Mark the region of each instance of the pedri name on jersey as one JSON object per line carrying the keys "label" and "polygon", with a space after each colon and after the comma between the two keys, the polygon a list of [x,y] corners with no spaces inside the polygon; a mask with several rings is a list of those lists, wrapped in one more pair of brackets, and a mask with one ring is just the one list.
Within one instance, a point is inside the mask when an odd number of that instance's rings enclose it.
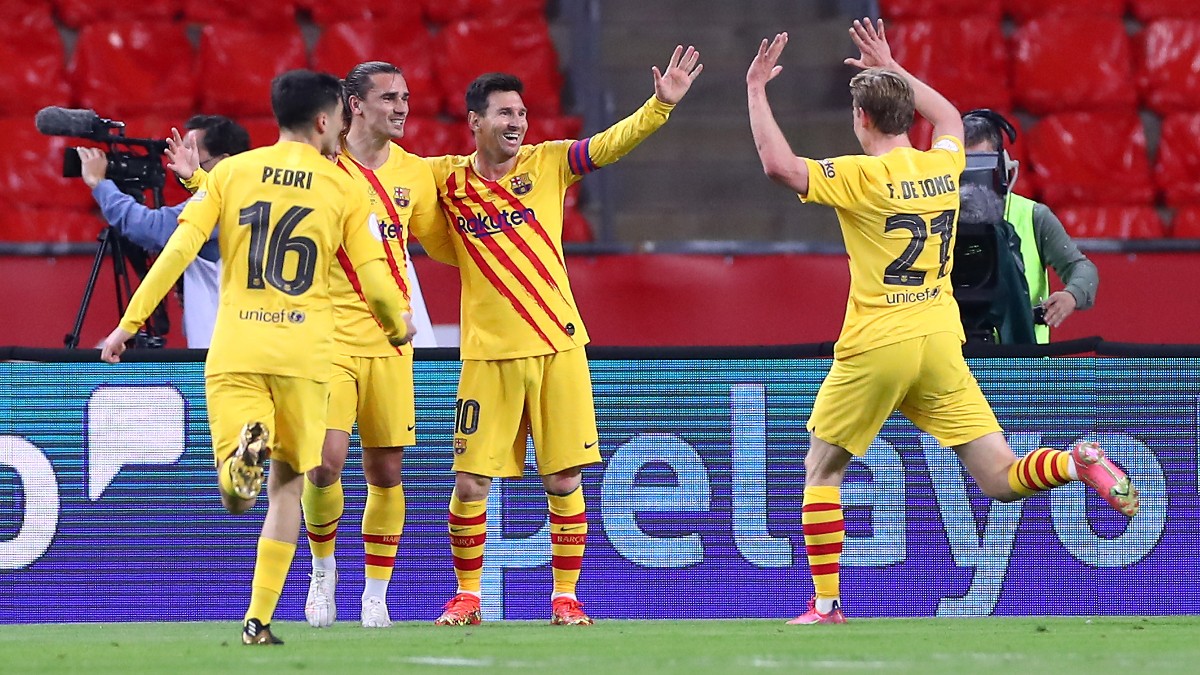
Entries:
{"label": "pedri name on jersey", "polygon": [[459,231],[477,238],[494,235],[505,230],[509,230],[537,219],[534,209],[528,208],[520,209],[499,211],[495,215],[472,213],[470,218],[456,217],[457,226]]}
{"label": "pedri name on jersey", "polygon": [[307,171],[272,167],[264,167],[261,182],[265,183],[269,182],[276,185],[297,187],[305,189],[311,189],[312,185],[313,175],[311,171]]}

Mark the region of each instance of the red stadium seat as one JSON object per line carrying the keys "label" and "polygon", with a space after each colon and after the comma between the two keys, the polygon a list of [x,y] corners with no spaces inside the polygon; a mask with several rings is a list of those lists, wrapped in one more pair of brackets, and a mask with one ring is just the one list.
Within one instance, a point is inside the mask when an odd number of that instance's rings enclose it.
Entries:
{"label": "red stadium seat", "polygon": [[[562,81],[558,68],[558,58],[545,21],[539,18],[513,21],[507,19],[461,21],[448,25],[438,34],[439,56],[435,65],[443,96],[443,111],[456,116],[465,117],[463,98],[468,85],[480,74],[497,71],[510,72],[521,78],[525,87],[524,102],[531,115],[558,115],[560,111],[560,92]],[[497,47],[498,36],[503,36],[503,46]]]}
{"label": "red stadium seat", "polygon": [[53,0],[57,16],[66,25],[73,28],[80,28],[86,24],[101,22],[122,22],[135,20],[172,21],[179,17],[183,6],[182,0],[139,0],[135,2],[112,2],[104,3],[93,0]]}
{"label": "red stadium seat", "polygon": [[1004,12],[1017,21],[1023,22],[1046,16],[1081,15],[1120,18],[1125,14],[1127,0],[1003,0]]}
{"label": "red stadium seat", "polygon": [[1164,237],[1165,233],[1163,224],[1154,208],[1150,206],[1075,206],[1054,209],[1054,213],[1060,218],[1068,234],[1073,238],[1151,239]]}
{"label": "red stadium seat", "polygon": [[582,118],[573,116],[555,117],[546,117],[537,116],[528,118],[528,130],[524,140],[524,144],[536,144],[548,140],[579,139],[582,131]]}
{"label": "red stadium seat", "polygon": [[40,6],[38,11],[31,11],[0,24],[0,62],[5,65],[0,71],[0,115],[31,114],[48,105],[69,105],[69,87],[66,80],[62,43],[47,6]]}
{"label": "red stadium seat", "polygon": [[1139,66],[1139,83],[1146,104],[1160,114],[1183,110],[1200,110],[1200,27],[1200,18],[1194,19],[1165,19],[1152,22],[1136,37]]}
{"label": "red stadium seat", "polygon": [[45,136],[37,132],[30,116],[0,118],[0,137],[6,141],[0,145],[0,194],[6,195],[6,205],[76,208],[90,208],[94,202],[86,185],[78,178],[62,178],[64,152],[68,146],[77,146],[85,143],[75,139]]}
{"label": "red stadium seat", "polygon": [[982,16],[998,20],[1001,12],[1001,0],[981,0],[977,2],[964,2],[960,0],[882,0],[879,4],[882,15],[886,20],[903,19],[918,19],[963,16]]}
{"label": "red stadium seat", "polygon": [[578,207],[578,200],[579,184],[575,184],[566,191],[564,202],[564,213],[563,234],[562,238],[564,242],[590,242],[594,240],[592,229],[590,224],[580,211]]}
{"label": "red stadium seat", "polygon": [[1029,149],[1034,172],[1044,200],[1052,205],[1067,204],[1124,204],[1145,205],[1153,202],[1155,191],[1150,175],[1145,136],[1140,119],[1135,113],[1069,113],[1042,118],[1029,132]]}
{"label": "red stadium seat", "polygon": [[296,23],[290,22],[268,33],[251,24],[211,24],[204,27],[201,34],[199,64],[200,109],[210,114],[223,114],[236,117],[271,115],[270,94],[270,83],[276,75],[288,70],[305,67],[307,63],[304,43]]}
{"label": "red stadium seat", "polygon": [[943,18],[897,22],[887,30],[896,59],[915,75],[931,85],[962,110],[983,107],[1007,109],[1011,106],[1009,91],[1006,44],[998,19],[983,17]]}
{"label": "red stadium seat", "polygon": [[193,109],[196,97],[192,74],[193,52],[182,24],[133,21],[90,24],[80,31],[76,45],[72,69],[73,81],[81,106],[95,109],[102,117],[114,117],[151,113],[170,116],[187,114]]}
{"label": "red stadium seat", "polygon": [[1175,215],[1170,228],[1171,236],[1175,238],[1200,239],[1200,206],[1190,206],[1178,210]]}
{"label": "red stadium seat", "polygon": [[31,17],[39,18],[52,16],[51,0],[0,0],[0,16],[6,17],[3,22],[11,27],[22,23]]}
{"label": "red stadium seat", "polygon": [[461,121],[445,122],[437,119],[424,117],[411,117],[406,120],[404,137],[398,143],[411,153],[425,157],[448,155],[467,155],[474,151],[473,137],[465,123]]}
{"label": "red stadium seat", "polygon": [[1200,4],[1194,0],[1130,0],[1131,9],[1133,13],[1140,21],[1147,22],[1164,18],[1200,18]]}
{"label": "red stadium seat", "polygon": [[278,124],[272,115],[267,117],[257,117],[235,118],[237,122],[243,126],[249,132],[252,148],[264,147],[275,144],[279,138],[279,131]]}
{"label": "red stadium seat", "polygon": [[1166,204],[1173,207],[1185,205],[1200,205],[1200,113],[1178,113],[1167,116],[1162,122],[1155,173],[1155,180],[1165,197]]}
{"label": "red stadium seat", "polygon": [[99,232],[103,229],[105,224],[97,209],[52,207],[17,207],[0,210],[0,240],[12,242],[46,242],[59,243],[95,241]]}
{"label": "red stadium seat", "polygon": [[1018,29],[1013,37],[1013,94],[1017,105],[1037,115],[1074,110],[1105,109],[1132,109],[1136,104],[1136,92],[1133,84],[1131,47],[1123,22],[1116,18],[1096,18],[1087,16],[1037,18]]}
{"label": "red stadium seat", "polygon": [[[259,27],[265,31],[276,32],[295,27],[295,18],[296,0],[205,0],[201,2],[186,2],[184,8],[186,21],[197,23],[247,22]],[[340,6],[344,3],[328,3]]]}
{"label": "red stadium seat", "polygon": [[407,35],[410,25],[424,29],[421,3],[414,0],[357,0],[353,3],[332,3],[321,0],[297,0],[297,6],[307,10],[318,25],[325,26],[341,22],[351,22],[366,19],[386,22],[389,27]]}
{"label": "red stadium seat", "polygon": [[417,115],[435,115],[441,107],[441,93],[435,83],[431,53],[433,40],[421,23],[409,24],[409,28],[398,28],[394,23],[375,20],[360,20],[355,22],[334,24],[324,30],[313,52],[314,68],[344,77],[352,67],[361,62],[380,60],[389,62],[401,68],[410,92],[410,112]]}
{"label": "red stadium seat", "polygon": [[444,24],[463,20],[480,19],[519,19],[530,18],[545,19],[546,0],[420,0],[426,18],[433,23]]}

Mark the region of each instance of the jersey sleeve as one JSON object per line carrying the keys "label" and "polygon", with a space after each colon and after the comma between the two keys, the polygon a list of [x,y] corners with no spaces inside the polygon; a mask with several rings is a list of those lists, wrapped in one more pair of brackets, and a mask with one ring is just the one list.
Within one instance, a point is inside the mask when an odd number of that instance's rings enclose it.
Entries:
{"label": "jersey sleeve", "polygon": [[205,190],[198,191],[180,213],[178,226],[132,297],[119,327],[129,333],[134,333],[138,330],[176,282],[187,266],[195,259],[201,248],[209,239],[216,226],[221,210],[221,193],[219,180],[206,180]]}
{"label": "jersey sleeve", "polygon": [[965,168],[966,154],[962,141],[952,136],[941,136],[934,140],[928,153],[945,156],[953,163],[953,172],[955,176],[960,175]]}
{"label": "jersey sleeve", "polygon": [[442,209],[437,184],[434,179],[432,169],[427,162],[422,164],[429,169],[422,176],[409,224],[409,232],[418,239],[429,256],[437,261],[456,266],[457,261],[449,224]]}
{"label": "jersey sleeve", "polygon": [[566,177],[573,181],[599,168],[616,162],[666,123],[674,106],[660,101],[652,95],[637,111],[593,136],[579,140],[561,142],[566,152],[568,173]]}
{"label": "jersey sleeve", "polygon": [[820,160],[804,159],[808,167],[809,179],[808,194],[799,196],[802,202],[846,208],[862,203],[865,199],[866,191],[864,176],[860,164],[863,158],[856,156],[843,156],[834,158]]}
{"label": "jersey sleeve", "polygon": [[186,179],[179,179],[183,186],[190,192],[194,193],[204,187],[209,175],[202,167],[197,167],[190,178]]}

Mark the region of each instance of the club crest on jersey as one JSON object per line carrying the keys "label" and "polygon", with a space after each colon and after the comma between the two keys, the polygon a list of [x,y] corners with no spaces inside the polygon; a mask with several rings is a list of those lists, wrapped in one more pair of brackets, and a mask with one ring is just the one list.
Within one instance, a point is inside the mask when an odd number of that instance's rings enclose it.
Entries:
{"label": "club crest on jersey", "polygon": [[527,172],[514,177],[510,181],[510,186],[514,195],[524,195],[530,192],[533,188],[533,184],[529,173]]}
{"label": "club crest on jersey", "polygon": [[401,187],[395,187],[394,189],[393,198],[396,205],[401,208],[407,208],[410,203],[410,192],[409,188]]}
{"label": "club crest on jersey", "polygon": [[454,454],[459,455],[463,454],[467,449],[467,440],[464,438],[455,438],[453,441]]}

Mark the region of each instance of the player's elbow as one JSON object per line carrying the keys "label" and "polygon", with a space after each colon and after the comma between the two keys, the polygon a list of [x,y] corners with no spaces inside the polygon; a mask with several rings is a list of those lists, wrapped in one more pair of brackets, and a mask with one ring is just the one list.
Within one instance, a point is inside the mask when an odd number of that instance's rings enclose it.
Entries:
{"label": "player's elbow", "polygon": [[806,192],[808,183],[807,171],[798,169],[794,163],[773,162],[763,161],[763,172],[771,181],[789,188],[797,192]]}

